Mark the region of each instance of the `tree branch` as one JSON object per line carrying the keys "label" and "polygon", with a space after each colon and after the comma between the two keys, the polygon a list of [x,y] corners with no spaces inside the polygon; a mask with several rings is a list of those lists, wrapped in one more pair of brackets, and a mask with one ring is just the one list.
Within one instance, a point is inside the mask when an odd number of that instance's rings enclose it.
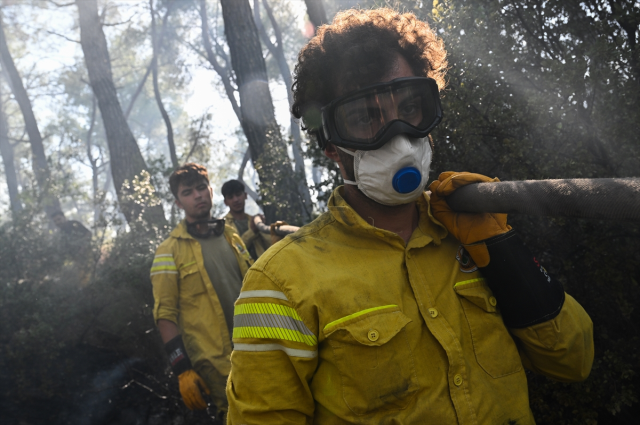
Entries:
{"label": "tree branch", "polygon": [[81,41],[72,39],[62,34],[57,33],[53,31],[47,30],[46,32],[52,35],[54,35],[62,38],[68,41],[75,43],[80,44],[80,42]]}
{"label": "tree branch", "polygon": [[76,3],[74,2],[60,4],[53,0],[49,0],[50,2],[51,3],[55,5],[55,6],[60,8],[72,6]]}
{"label": "tree branch", "polygon": [[[137,87],[133,95],[125,112],[125,118],[128,120],[133,107],[145,84],[148,77],[152,70],[153,64],[153,57],[149,64],[143,77]],[[169,14],[175,2],[170,2],[164,15],[158,43],[158,48],[162,47]]]}
{"label": "tree branch", "polygon": [[201,31],[206,54],[207,61],[211,64],[220,77],[222,81],[225,91],[235,113],[240,123],[242,123],[242,113],[235,96],[235,92],[231,84],[231,78],[228,70],[220,65],[214,53],[209,35],[206,7],[206,0],[199,0],[200,6],[199,10],[201,19]]}
{"label": "tree branch", "polygon": [[[153,0],[149,0],[150,11],[151,15],[152,60],[152,78],[154,94],[158,108],[165,123],[167,134],[167,141],[169,146],[170,156],[174,170],[178,169],[179,165],[177,157],[171,121],[162,101],[159,89],[158,78],[158,61],[159,49],[156,31],[155,14],[153,6]],[[169,3],[165,17],[168,16],[172,3]]]}

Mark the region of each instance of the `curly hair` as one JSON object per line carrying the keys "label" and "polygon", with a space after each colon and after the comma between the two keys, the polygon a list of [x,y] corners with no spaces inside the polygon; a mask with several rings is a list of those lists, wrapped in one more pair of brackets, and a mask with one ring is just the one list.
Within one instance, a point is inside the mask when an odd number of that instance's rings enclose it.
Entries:
{"label": "curly hair", "polygon": [[416,76],[428,76],[436,81],[440,89],[444,88],[447,68],[446,53],[443,42],[429,26],[426,22],[421,21],[412,13],[402,13],[386,8],[370,10],[348,10],[338,13],[331,24],[319,27],[317,35],[300,51],[294,73],[292,114],[297,118],[302,118],[304,129],[312,134],[320,125],[320,108],[327,104],[345,89],[355,89],[375,82],[389,73],[396,63],[398,54],[402,55],[408,62]]}
{"label": "curly hair", "polygon": [[204,181],[209,184],[208,170],[204,166],[194,163],[187,163],[175,170],[170,176],[169,183],[171,191],[176,199],[178,199],[178,190],[181,183],[187,186],[198,184],[202,181]]}

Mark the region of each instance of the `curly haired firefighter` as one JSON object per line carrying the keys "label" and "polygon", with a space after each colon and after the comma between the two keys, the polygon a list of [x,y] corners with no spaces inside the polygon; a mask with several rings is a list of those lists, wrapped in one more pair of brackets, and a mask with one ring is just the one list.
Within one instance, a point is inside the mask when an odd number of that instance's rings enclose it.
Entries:
{"label": "curly haired firefighter", "polygon": [[442,117],[439,93],[447,65],[443,43],[429,27],[411,14],[401,14],[389,9],[341,11],[330,25],[324,25],[301,52],[295,71],[293,111],[330,159],[337,163],[345,183],[334,191],[325,214],[273,246],[258,259],[247,274],[235,307],[232,364],[227,390],[230,424],[405,424],[534,424],[529,402],[525,368],[564,382],[583,380],[589,375],[593,359],[592,323],[586,312],[539,264],[500,214],[459,214],[448,208],[445,197],[465,183],[494,180],[470,173],[445,173],[431,185],[432,197],[425,193],[432,153],[429,134]]}

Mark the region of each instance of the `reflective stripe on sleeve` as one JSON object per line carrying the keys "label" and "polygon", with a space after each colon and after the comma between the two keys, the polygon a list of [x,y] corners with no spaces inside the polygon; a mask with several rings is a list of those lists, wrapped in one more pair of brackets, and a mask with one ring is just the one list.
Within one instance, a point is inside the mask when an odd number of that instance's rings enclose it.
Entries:
{"label": "reflective stripe on sleeve", "polygon": [[173,274],[177,275],[179,273],[176,271],[165,270],[163,271],[159,271],[151,273],[150,272],[150,276],[152,276],[162,274]]}
{"label": "reflective stripe on sleeve", "polygon": [[171,274],[177,274],[177,268],[172,255],[170,254],[163,254],[155,256],[151,270],[150,269],[151,276],[158,274],[164,273]]}
{"label": "reflective stripe on sleeve", "polygon": [[246,304],[236,304],[234,311],[234,325],[233,338],[243,338],[276,339],[303,343],[310,346],[317,346],[317,338],[306,326],[300,317],[294,309],[290,307],[282,305],[269,303],[248,303]]}
{"label": "reflective stripe on sleeve", "polygon": [[238,299],[253,298],[273,298],[288,301],[288,300],[284,293],[282,292],[270,290],[255,290],[251,291],[241,292]]}
{"label": "reflective stripe on sleeve", "polygon": [[290,357],[313,358],[317,357],[317,350],[310,351],[306,350],[296,349],[286,347],[279,344],[251,344],[236,343],[234,346],[234,351],[260,352],[273,351],[282,351],[286,353]]}

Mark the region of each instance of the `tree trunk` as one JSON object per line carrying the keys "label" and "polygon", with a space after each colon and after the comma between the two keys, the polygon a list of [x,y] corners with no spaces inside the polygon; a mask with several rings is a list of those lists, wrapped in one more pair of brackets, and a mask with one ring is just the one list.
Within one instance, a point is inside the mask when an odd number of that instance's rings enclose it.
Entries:
{"label": "tree trunk", "polygon": [[[135,200],[136,196],[132,183],[137,178],[141,178],[146,170],[146,166],[139,148],[126,120],[118,98],[113,79],[109,54],[105,37],[98,13],[97,0],[75,0],[79,13],[81,44],[91,85],[98,102],[106,133],[110,155],[110,163],[114,184],[122,212],[130,224],[142,216],[150,222],[161,224],[167,224],[160,203]],[[156,190],[151,188],[153,194]]]}
{"label": "tree trunk", "polygon": [[[259,0],[254,0],[254,17],[259,33],[268,49],[277,62],[282,78],[287,90],[289,109],[293,105],[292,82],[291,73],[283,51],[282,34],[278,23],[275,18],[267,0],[263,0],[264,6],[275,33],[276,40],[276,44],[272,43],[262,23],[260,15],[260,5]],[[304,203],[304,220],[307,221],[310,217],[312,209],[312,204],[309,189],[307,185],[305,167],[302,152],[302,138],[299,124],[291,114],[290,116],[290,130],[292,138],[292,150],[294,158],[295,170],[296,176],[298,180],[298,190]]]}
{"label": "tree trunk", "polygon": [[4,166],[6,180],[8,188],[11,210],[15,214],[22,211],[22,205],[19,198],[18,183],[14,160],[14,151],[9,141],[8,128],[1,97],[0,95],[0,154],[1,154]]}
{"label": "tree trunk", "polygon": [[44,149],[43,140],[38,127],[29,97],[23,84],[22,79],[16,67],[8,47],[5,36],[2,20],[0,19],[0,60],[8,78],[8,81],[15,98],[18,103],[24,119],[25,127],[30,142],[32,153],[32,163],[33,169],[38,185],[43,208],[50,217],[52,213],[61,210],[60,203],[57,197],[51,193],[51,176]]}
{"label": "tree trunk", "polygon": [[248,148],[245,152],[241,165],[239,168],[238,175],[237,179],[242,182],[245,188],[245,192],[257,203],[259,202],[259,194],[254,191],[250,188],[244,180],[244,172],[246,165],[250,159],[250,151]]}
{"label": "tree trunk", "polygon": [[260,177],[260,189],[262,196],[263,207],[267,221],[285,220],[291,223],[302,223],[304,215],[304,206],[299,194],[287,150],[275,118],[273,105],[267,81],[266,66],[263,58],[257,30],[248,0],[221,0],[226,39],[230,50],[232,66],[235,72],[239,89],[242,118],[241,124],[248,141],[254,166]]}
{"label": "tree trunk", "polygon": [[314,27],[314,35],[317,31],[317,28],[322,25],[327,23],[327,18],[325,10],[323,0],[304,0],[307,7],[307,13],[310,20]]}
{"label": "tree trunk", "polygon": [[[175,145],[173,131],[171,121],[165,108],[162,101],[158,83],[158,67],[159,45],[156,29],[155,15],[153,5],[153,0],[149,0],[151,19],[152,56],[152,62],[151,66],[152,72],[152,79],[155,99],[159,110],[165,123],[167,134],[167,140],[169,147],[171,161],[174,170],[178,169],[179,165]],[[169,3],[164,22],[166,25],[166,20],[170,12],[171,5]]]}
{"label": "tree trunk", "polygon": [[98,224],[100,220],[100,209],[98,203],[98,179],[100,170],[98,164],[97,165],[98,158],[94,158],[92,151],[93,143],[92,135],[94,129],[97,110],[97,104],[95,94],[92,98],[92,105],[89,129],[87,131],[87,138],[86,143],[88,160],[89,160],[92,172],[92,190],[93,194],[92,198],[92,202],[94,213],[94,225]]}

